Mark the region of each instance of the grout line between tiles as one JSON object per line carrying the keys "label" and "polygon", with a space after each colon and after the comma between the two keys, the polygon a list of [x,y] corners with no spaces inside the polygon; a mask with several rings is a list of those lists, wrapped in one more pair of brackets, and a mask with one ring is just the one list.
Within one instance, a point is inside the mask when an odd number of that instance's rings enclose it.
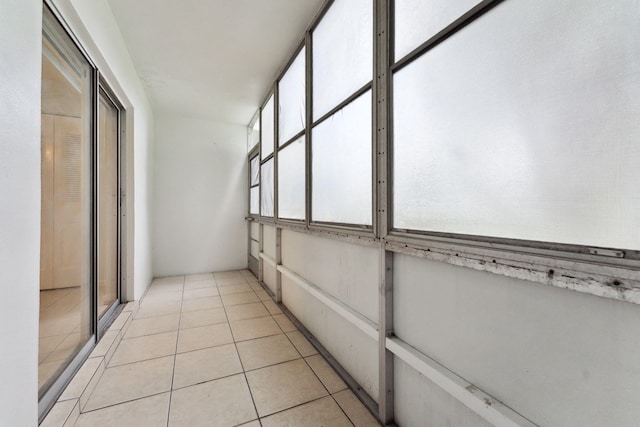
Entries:
{"label": "grout line between tiles", "polygon": [[245,371],[243,362],[237,347],[237,343],[231,327],[226,309],[226,306],[223,300],[223,308],[231,334],[235,351],[241,366],[242,371],[242,375],[244,379],[251,398],[255,413],[259,423],[261,427],[262,425],[260,417],[250,385],[246,376],[246,371]]}
{"label": "grout line between tiles", "polygon": [[178,331],[176,335],[176,340],[174,352],[173,357],[173,365],[172,372],[171,383],[169,391],[169,401],[167,411],[166,426],[169,427],[170,420],[171,406],[173,391],[173,387],[175,375],[175,370],[177,353],[180,331],[180,325],[182,314],[182,307],[184,299],[184,289],[186,281],[186,276],[183,276],[182,287],[182,295],[183,297],[180,301],[180,308],[178,320]]}

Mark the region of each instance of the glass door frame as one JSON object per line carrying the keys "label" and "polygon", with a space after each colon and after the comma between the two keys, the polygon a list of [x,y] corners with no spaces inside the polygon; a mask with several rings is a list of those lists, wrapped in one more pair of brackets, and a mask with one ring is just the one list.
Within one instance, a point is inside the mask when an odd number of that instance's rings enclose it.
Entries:
{"label": "glass door frame", "polygon": [[99,173],[95,174],[96,179],[94,184],[95,196],[94,200],[95,206],[95,216],[94,220],[96,225],[94,230],[96,234],[95,255],[95,272],[94,285],[95,289],[94,296],[94,312],[97,335],[96,342],[100,340],[115,317],[119,312],[118,308],[122,302],[122,287],[123,237],[122,228],[123,224],[122,209],[124,174],[122,157],[123,125],[124,108],[102,75],[98,71],[97,82],[97,95],[95,105],[96,113],[96,137],[94,162],[95,171],[98,171],[99,135],[99,107],[100,99],[103,95],[115,108],[117,112],[116,150],[117,174],[117,223],[116,227],[117,233],[116,278],[117,295],[115,300],[99,319],[98,317],[99,295],[99,263],[100,255],[99,251],[100,245],[98,229],[99,225],[99,210],[100,190]]}

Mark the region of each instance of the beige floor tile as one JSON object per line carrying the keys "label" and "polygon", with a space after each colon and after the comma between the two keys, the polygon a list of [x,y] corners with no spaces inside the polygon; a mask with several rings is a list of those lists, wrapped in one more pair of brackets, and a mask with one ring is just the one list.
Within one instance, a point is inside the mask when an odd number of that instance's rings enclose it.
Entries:
{"label": "beige floor tile", "polygon": [[325,396],[327,392],[315,375],[303,360],[296,360],[248,372],[246,374],[258,412],[261,417]]}
{"label": "beige floor tile", "polygon": [[256,282],[250,282],[249,285],[253,290],[257,292],[260,291],[264,291],[264,289],[262,285],[260,283]]}
{"label": "beige floor tile", "polygon": [[242,424],[236,427],[261,427],[261,425],[259,421],[257,420],[255,420],[245,424]]}
{"label": "beige floor tile", "polygon": [[180,329],[183,329],[197,327],[213,324],[226,323],[227,319],[224,308],[212,309],[182,312],[180,322]]}
{"label": "beige floor tile", "polygon": [[120,403],[169,391],[171,386],[174,362],[174,356],[159,358],[106,369],[85,407],[85,411],[93,410]]}
{"label": "beige floor tile", "polygon": [[185,283],[195,282],[200,281],[212,280],[215,278],[214,277],[213,273],[199,273],[201,274],[197,274],[187,275],[185,277]]}
{"label": "beige floor tile", "polygon": [[317,354],[306,358],[307,362],[315,373],[320,379],[329,392],[331,394],[347,389],[347,386],[340,377],[321,355]]}
{"label": "beige floor tile", "polygon": [[114,345],[114,342],[118,336],[121,332],[118,330],[113,331],[109,330],[104,335],[98,343],[94,349],[90,356],[91,357],[105,356],[112,345]]}
{"label": "beige floor tile", "polygon": [[182,292],[184,287],[183,283],[161,283],[157,284],[152,284],[146,294],[145,298],[153,294],[173,293],[177,293]]}
{"label": "beige floor tile", "polygon": [[73,425],[74,412],[79,414],[79,404],[77,399],[71,400],[56,403],[39,426],[42,427],[59,427],[67,425]]}
{"label": "beige floor tile", "polygon": [[258,302],[259,303],[253,303],[238,305],[230,306],[225,308],[229,321],[240,320],[258,317],[262,317],[269,316],[270,314],[262,303]]}
{"label": "beige floor tile", "polygon": [[243,374],[229,377],[176,390],[172,393],[169,421],[169,427],[226,426],[234,426],[257,418],[248,387]]}
{"label": "beige floor tile", "polygon": [[66,388],[59,399],[61,401],[80,398],[88,385],[96,374],[101,374],[103,368],[99,369],[104,362],[104,358],[100,357],[87,359],[79,370],[74,376],[72,380]]}
{"label": "beige floor tile", "polygon": [[228,344],[179,354],[176,356],[173,385],[173,390],[180,388],[240,373],[242,372],[242,366],[234,344]]}
{"label": "beige floor tile", "polygon": [[351,390],[347,389],[333,395],[334,398],[355,426],[356,427],[378,427],[381,425],[358,399]]}
{"label": "beige floor tile", "polygon": [[261,420],[263,427],[287,427],[310,426],[352,427],[352,425],[341,409],[331,397],[326,397],[303,405],[272,415]]}
{"label": "beige floor tile", "polygon": [[181,301],[183,296],[183,290],[176,291],[172,291],[156,292],[152,290],[144,296],[141,305],[143,308],[147,305],[151,305],[165,302],[170,301]]}
{"label": "beige floor tile", "polygon": [[182,301],[160,301],[158,302],[150,302],[146,304],[143,302],[140,308],[134,315],[134,319],[152,317],[162,316],[175,313],[180,312],[182,304]]}
{"label": "beige floor tile", "polygon": [[284,334],[267,337],[237,343],[237,348],[245,370],[251,370],[267,366],[300,358],[299,353]]}
{"label": "beige floor tile", "polygon": [[183,284],[185,279],[184,276],[166,276],[168,277],[154,278],[151,285],[172,284]]}
{"label": "beige floor tile", "polygon": [[178,353],[196,350],[220,345],[232,343],[233,339],[228,324],[223,324],[209,325],[201,327],[185,329],[179,330],[178,345]]}
{"label": "beige floor tile", "polygon": [[233,334],[234,339],[236,342],[258,338],[282,333],[282,331],[270,315],[269,317],[254,318],[235,321],[230,322],[230,324]]}
{"label": "beige floor tile", "polygon": [[118,330],[122,329],[131,316],[131,312],[122,311],[118,316],[112,323],[109,328],[109,330]]}
{"label": "beige floor tile", "polygon": [[122,340],[108,364],[109,367],[171,355],[175,353],[178,333],[177,331],[150,335]]}
{"label": "beige floor tile", "polygon": [[196,298],[200,298],[218,296],[219,294],[217,287],[205,287],[203,288],[199,288],[187,290],[184,291],[184,297],[183,295],[184,300],[188,300]]}
{"label": "beige floor tile", "polygon": [[238,276],[216,277],[216,282],[219,287],[222,287],[237,284],[243,284],[247,283],[247,280],[243,277],[240,275],[236,275]]}
{"label": "beige floor tile", "polygon": [[140,427],[144,426],[153,427],[165,427],[167,423],[170,397],[170,393],[164,393],[132,401],[81,414],[77,422],[74,427]]}
{"label": "beige floor tile", "polygon": [[195,311],[199,310],[215,308],[219,308],[223,307],[222,300],[218,295],[213,297],[208,297],[192,299],[183,301],[182,308],[182,312],[191,311]]}
{"label": "beige floor tile", "polygon": [[295,325],[291,322],[287,316],[283,314],[277,314],[272,316],[274,319],[284,332],[291,332],[296,331],[298,330]]}
{"label": "beige floor tile", "polygon": [[209,280],[204,280],[189,282],[185,283],[184,288],[185,292],[187,290],[203,288],[212,287],[216,287],[217,285],[215,281],[216,280],[211,279]]}
{"label": "beige floor tile", "polygon": [[223,302],[225,306],[229,306],[257,302],[259,302],[259,297],[252,291],[248,292],[226,295],[221,296]]}
{"label": "beige floor tile", "polygon": [[273,315],[282,313],[282,311],[274,301],[263,301],[264,306],[266,307],[269,312]]}
{"label": "beige floor tile", "polygon": [[133,320],[123,338],[126,339],[148,335],[174,331],[178,330],[178,328],[180,317],[179,313],[169,314],[169,315],[138,319]]}
{"label": "beige floor tile", "polygon": [[249,285],[247,284],[233,284],[235,285],[221,286],[219,287],[219,291],[221,295],[227,295],[231,294],[247,292],[251,292],[253,291]]}
{"label": "beige floor tile", "polygon": [[318,353],[315,348],[304,336],[301,332],[297,331],[287,333],[287,335],[294,345],[299,352],[305,357],[313,355]]}
{"label": "beige floor tile", "polygon": [[269,293],[267,291],[263,290],[256,290],[255,292],[261,301],[272,301],[273,299]]}

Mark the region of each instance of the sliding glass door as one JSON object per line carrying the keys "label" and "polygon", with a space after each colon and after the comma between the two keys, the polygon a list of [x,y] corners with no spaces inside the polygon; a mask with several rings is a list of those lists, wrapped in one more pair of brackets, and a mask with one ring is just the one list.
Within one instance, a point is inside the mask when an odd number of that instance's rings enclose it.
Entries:
{"label": "sliding glass door", "polygon": [[121,256],[120,205],[120,119],[123,109],[88,57],[66,30],[46,3],[43,7],[41,121],[41,232],[39,342],[39,409],[41,417],[48,410],[113,318],[120,300],[120,260]]}

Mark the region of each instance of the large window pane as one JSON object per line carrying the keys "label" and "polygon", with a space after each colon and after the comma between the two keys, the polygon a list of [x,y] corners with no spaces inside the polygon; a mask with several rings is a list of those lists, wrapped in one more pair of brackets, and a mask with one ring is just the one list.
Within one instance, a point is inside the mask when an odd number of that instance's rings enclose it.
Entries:
{"label": "large window pane", "polygon": [[267,217],[273,217],[274,213],[274,171],[273,166],[275,160],[271,159],[262,165],[261,172],[261,215]]}
{"label": "large window pane", "polygon": [[303,48],[291,65],[279,83],[278,101],[279,103],[279,145],[281,145],[289,140],[305,128],[305,49]]}
{"label": "large window pane", "polygon": [[372,221],[372,158],[371,147],[372,143],[371,126],[371,90],[361,96],[313,129],[312,150],[312,219],[316,221],[371,225]]}
{"label": "large window pane", "polygon": [[480,0],[395,0],[394,5],[395,27],[395,60],[400,59],[443,29],[477,4]]}
{"label": "large window pane", "polygon": [[43,6],[41,129],[41,235],[40,268],[39,367],[39,393],[41,397],[92,336],[92,238],[92,135],[93,75],[92,68],[82,55],[48,8]]}
{"label": "large window pane", "polygon": [[313,32],[313,114],[314,120],[321,117],[365,84],[372,79],[373,2],[369,0],[336,0]]}
{"label": "large window pane", "polygon": [[264,107],[261,113],[261,158],[263,159],[269,156],[274,151],[274,97],[271,95]]}
{"label": "large window pane", "polygon": [[253,124],[248,127],[248,153],[259,143],[260,139],[260,124],[259,117],[256,116],[253,122]]}
{"label": "large window pane", "polygon": [[527,0],[503,3],[402,70],[394,77],[394,223],[397,228],[492,236],[640,250],[640,144],[640,15],[638,2],[630,0],[616,2],[616,6],[596,0],[578,1]]}
{"label": "large window pane", "polygon": [[302,137],[293,142],[278,153],[278,216],[281,218],[296,219],[305,219],[305,138]]}

